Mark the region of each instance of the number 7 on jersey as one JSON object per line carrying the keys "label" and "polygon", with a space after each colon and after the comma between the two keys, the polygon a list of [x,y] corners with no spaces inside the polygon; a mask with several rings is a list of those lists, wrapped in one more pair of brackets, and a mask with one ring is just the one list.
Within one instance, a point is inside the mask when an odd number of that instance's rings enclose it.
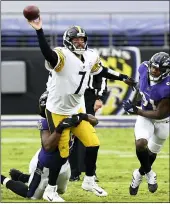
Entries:
{"label": "number 7 on jersey", "polygon": [[86,72],[79,71],[79,75],[82,75],[82,77],[79,85],[77,89],[74,94],[78,94],[80,90],[83,83],[83,81],[85,77]]}

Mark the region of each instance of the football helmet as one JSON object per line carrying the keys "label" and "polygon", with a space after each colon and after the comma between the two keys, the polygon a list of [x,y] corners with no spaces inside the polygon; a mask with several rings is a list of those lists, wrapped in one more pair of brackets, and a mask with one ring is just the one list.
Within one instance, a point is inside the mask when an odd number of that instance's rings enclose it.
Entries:
{"label": "football helmet", "polygon": [[[73,26],[71,27],[67,30],[65,32],[63,36],[63,45],[69,49],[71,51],[79,55],[83,54],[86,49],[87,51],[87,35],[84,29],[83,29],[79,26]],[[79,37],[83,37],[84,39],[84,48],[76,48],[76,46],[72,43],[72,39],[74,38],[78,38]]]}
{"label": "football helmet", "polygon": [[[156,82],[160,81],[166,77],[166,76],[170,74],[170,58],[169,54],[168,54],[164,52],[161,52],[154,54],[149,61],[149,76],[150,80]],[[154,76],[153,72],[152,74],[152,70],[151,68],[159,69],[160,73],[160,75],[158,76]]]}

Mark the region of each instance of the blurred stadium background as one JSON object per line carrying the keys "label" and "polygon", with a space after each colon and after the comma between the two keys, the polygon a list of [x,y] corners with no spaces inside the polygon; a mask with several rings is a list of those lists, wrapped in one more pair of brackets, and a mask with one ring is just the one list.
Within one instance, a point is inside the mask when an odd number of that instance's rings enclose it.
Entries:
{"label": "blurred stadium background", "polygon": [[[103,63],[113,69],[138,79],[137,68],[142,61],[147,60],[155,53],[161,51],[169,52],[169,42],[170,38],[169,29],[169,1],[119,1],[69,1],[24,1],[2,1],[1,5],[1,103],[1,114],[2,140],[2,173],[8,175],[9,168],[13,167],[20,168],[27,172],[29,161],[40,144],[38,131],[33,129],[25,129],[30,127],[36,128],[38,116],[38,100],[40,95],[44,92],[48,76],[48,72],[44,67],[44,59],[38,46],[38,42],[34,31],[23,17],[22,12],[25,6],[30,5],[35,5],[39,7],[43,21],[43,28],[48,41],[52,47],[58,46],[62,46],[62,40],[63,32],[71,25],[79,25],[87,31],[88,37],[88,46],[97,49],[101,56]],[[104,202],[167,202],[169,201],[168,166],[169,151],[167,142],[160,157],[162,159],[157,162],[158,176],[163,170],[166,175],[161,183],[163,190],[148,199],[146,192],[146,187],[142,189],[141,197],[133,198],[127,196],[127,191],[133,169],[138,165],[135,155],[133,143],[133,129],[136,116],[126,116],[120,104],[122,100],[129,98],[133,99],[136,94],[122,82],[118,82],[108,81],[108,94],[103,107],[97,114],[100,122],[98,127],[106,129],[98,129],[101,142],[101,152],[99,155],[99,178],[105,178],[105,182],[102,183],[107,190],[108,187],[111,195],[114,188],[114,197],[109,197],[102,200]],[[101,202],[101,199],[91,198],[89,194],[80,192],[72,186],[75,191],[69,190],[66,199],[75,202],[87,201],[87,195],[90,202]],[[13,201],[21,202],[23,200],[13,195],[9,196],[8,192],[4,190],[3,199],[4,202]],[[73,192],[80,193],[80,198],[77,194],[77,200],[71,197]],[[126,173],[126,177],[125,181],[120,175],[122,171]],[[24,130],[20,129],[8,129],[15,127],[24,128]],[[106,169],[110,169],[111,173],[106,173]],[[21,149],[17,148],[14,144],[18,144]],[[127,170],[127,159],[130,167]],[[124,139],[125,135],[131,139]],[[25,149],[28,153],[23,153]],[[116,163],[117,167],[113,168]]]}
{"label": "blurred stadium background", "polygon": [[[88,43],[89,47],[94,48],[98,50],[105,65],[124,73],[137,79],[137,68],[142,60],[147,60],[155,53],[159,51],[164,51],[169,52],[169,1],[158,1],[154,2],[148,1],[138,2],[96,1],[83,2],[75,1],[70,2],[54,1],[50,2],[33,1],[17,2],[9,1],[9,4],[2,0],[1,19],[1,35],[2,57],[2,80],[1,84],[2,96],[2,114],[37,114],[37,102],[40,95],[45,89],[48,73],[44,68],[44,59],[40,51],[35,31],[27,22],[22,13],[23,9],[28,5],[37,5],[40,9],[43,22],[44,31],[49,43],[53,47],[58,46],[62,46],[62,40],[63,32],[71,25],[79,25],[87,31],[88,37]],[[108,85],[109,89],[108,96],[104,106],[99,112],[100,115],[121,115],[124,113],[119,103],[124,99],[129,98],[133,99],[135,93],[122,83],[109,81]],[[15,109],[11,104],[15,104]]]}

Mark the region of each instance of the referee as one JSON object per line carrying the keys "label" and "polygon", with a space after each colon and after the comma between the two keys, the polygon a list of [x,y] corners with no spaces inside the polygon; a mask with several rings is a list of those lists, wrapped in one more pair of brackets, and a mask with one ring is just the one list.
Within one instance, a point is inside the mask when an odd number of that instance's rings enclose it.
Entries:
{"label": "referee", "polygon": [[[102,107],[103,103],[105,100],[107,92],[107,80],[104,78],[97,75],[90,75],[87,88],[84,95],[85,101],[86,113],[89,114],[95,115],[95,113],[98,109]],[[84,165],[85,154],[86,148],[85,147],[76,136],[75,138],[74,145],[71,153],[70,156],[69,160],[71,168],[71,174],[70,181],[76,181],[80,180],[80,176],[82,172],[85,172],[85,163]],[[97,175],[95,178],[96,183],[98,180]],[[96,172],[93,173],[96,175]]]}

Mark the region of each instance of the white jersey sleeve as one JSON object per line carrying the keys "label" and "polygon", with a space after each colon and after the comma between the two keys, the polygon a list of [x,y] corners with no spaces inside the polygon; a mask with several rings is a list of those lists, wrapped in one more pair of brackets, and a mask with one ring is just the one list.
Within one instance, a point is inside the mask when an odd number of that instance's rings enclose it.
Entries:
{"label": "white jersey sleeve", "polygon": [[52,82],[52,72],[50,72],[49,75],[48,80],[46,84],[46,90],[49,91],[49,87],[51,86]]}
{"label": "white jersey sleeve", "polygon": [[94,57],[95,61],[93,66],[91,70],[91,74],[90,72],[91,75],[95,75],[99,74],[102,70],[102,64],[99,56],[97,52],[95,50],[94,55]]}
{"label": "white jersey sleeve", "polygon": [[54,71],[59,72],[63,69],[65,61],[65,56],[63,52],[62,47],[57,47],[52,50],[55,51],[58,57],[58,61],[55,67],[53,68],[47,60],[45,60],[45,68],[48,70],[56,70]]}

